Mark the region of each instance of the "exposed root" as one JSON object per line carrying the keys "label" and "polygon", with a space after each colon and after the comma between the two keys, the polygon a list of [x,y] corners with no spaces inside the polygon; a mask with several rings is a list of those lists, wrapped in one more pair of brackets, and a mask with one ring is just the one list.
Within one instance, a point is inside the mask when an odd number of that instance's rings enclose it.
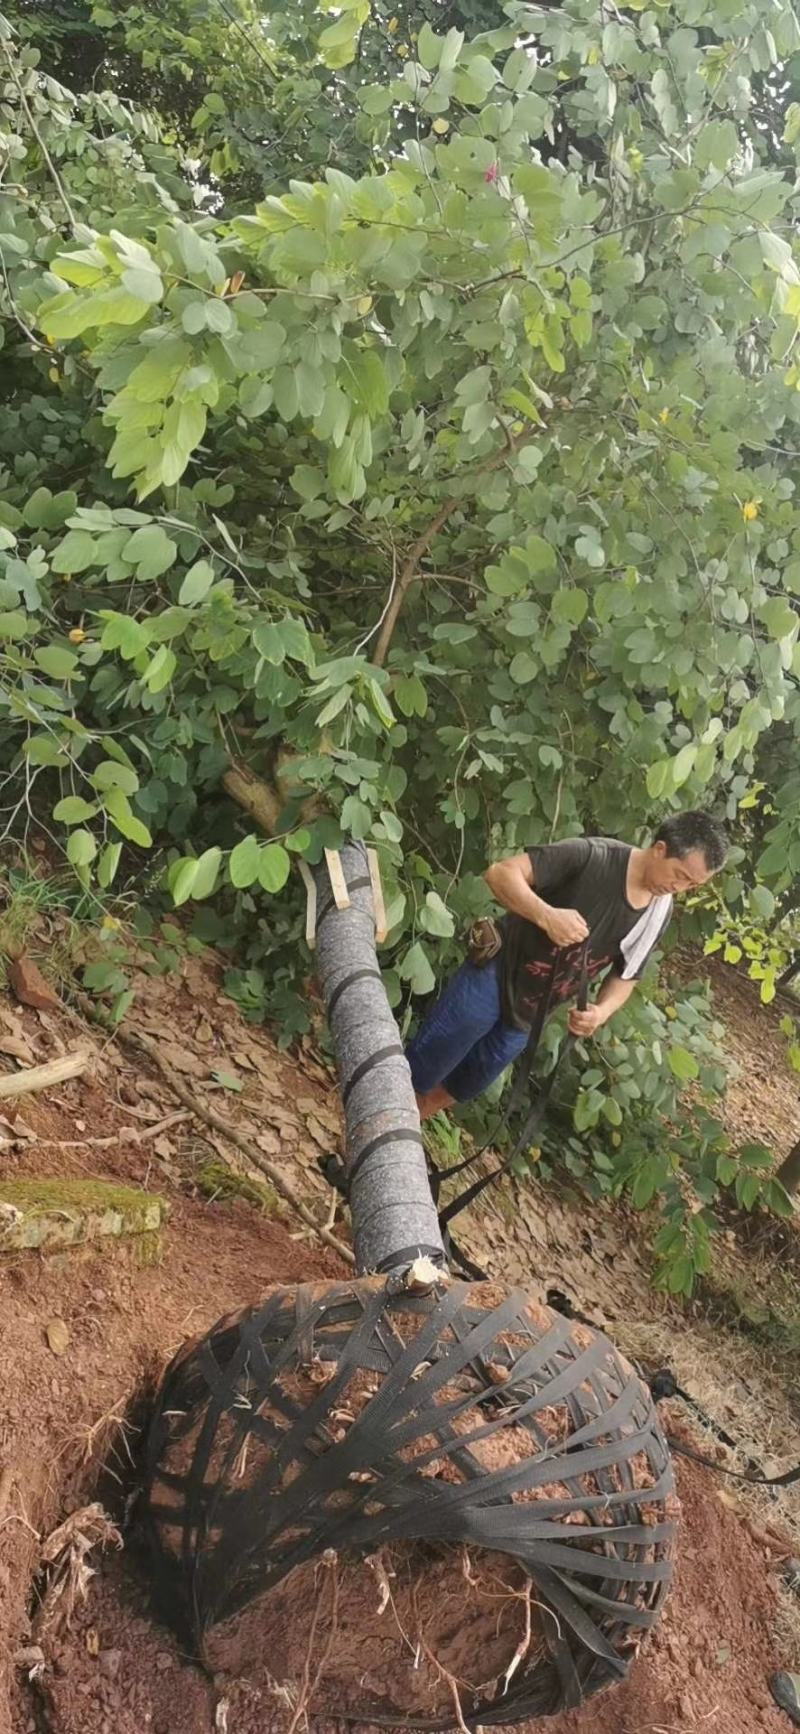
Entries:
{"label": "exposed root", "polygon": [[339,1588],[337,1555],[331,1549],[323,1555],[321,1564],[329,1568],[331,1588],[330,1629],[320,1660],[312,1677],[311,1667],[322,1597],[318,1594],[312,1619],[300,1691],[287,1734],[295,1734],[302,1718],[308,1727],[308,1711],[331,1656],[338,1628],[338,1614]]}
{"label": "exposed root", "polygon": [[69,1624],[77,1602],[86,1598],[89,1583],[96,1572],[88,1562],[88,1555],[97,1547],[103,1548],[111,1544],[121,1549],[123,1543],[120,1533],[99,1503],[93,1503],[75,1512],[53,1531],[43,1544],[41,1552],[41,1563],[46,1573],[45,1587],[32,1627],[34,1637],[38,1639],[44,1631],[55,1625]]}
{"label": "exposed root", "polygon": [[364,1562],[375,1576],[379,1587],[378,1615],[382,1616],[389,1604],[393,1602],[392,1593],[388,1574],[380,1553],[366,1557]]}
{"label": "exposed root", "polygon": [[64,1456],[74,1448],[78,1451],[78,1459],[81,1466],[86,1466],[98,1455],[106,1459],[111,1447],[111,1435],[116,1431],[132,1468],[134,1461],[128,1437],[137,1431],[123,1413],[118,1412],[129,1405],[129,1395],[121,1397],[93,1423],[70,1435],[60,1449],[59,1456]]}

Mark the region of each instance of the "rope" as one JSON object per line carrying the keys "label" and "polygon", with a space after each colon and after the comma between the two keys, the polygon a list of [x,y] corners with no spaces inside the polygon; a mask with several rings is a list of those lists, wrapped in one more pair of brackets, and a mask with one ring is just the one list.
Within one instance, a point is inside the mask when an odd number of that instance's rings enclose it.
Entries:
{"label": "rope", "polygon": [[[656,1403],[679,1397],[728,1448],[739,1450],[739,1444],[708,1412],[701,1403],[683,1388],[670,1368],[664,1368],[651,1372],[634,1362]],[[800,1464],[778,1476],[766,1476],[762,1466],[756,1460],[748,1458],[746,1471],[732,1470],[721,1465],[696,1450],[672,1439],[670,1443],[672,1451],[723,1477],[749,1484],[773,1488],[784,1488],[800,1481]],[[584,1324],[596,1330],[597,1326],[584,1314],[574,1308],[568,1297],[559,1290],[551,1289],[546,1294],[547,1305],[564,1317]]]}

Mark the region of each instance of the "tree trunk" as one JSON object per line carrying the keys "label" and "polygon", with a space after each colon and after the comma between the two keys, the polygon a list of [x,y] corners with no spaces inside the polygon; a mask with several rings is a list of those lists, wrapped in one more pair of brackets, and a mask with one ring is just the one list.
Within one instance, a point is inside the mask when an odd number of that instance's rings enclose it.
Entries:
{"label": "tree trunk", "polygon": [[317,971],[331,1030],[346,1124],[346,1166],[349,1182],[357,1270],[362,1273],[398,1271],[425,1255],[445,1267],[446,1257],[429,1181],[417,1107],[397,1025],[389,1006],[376,955],[372,889],[365,847],[352,841],[340,850],[350,901],[349,909],[337,909],[325,861],[314,871],[317,890]]}
{"label": "tree trunk", "polygon": [[786,988],[792,983],[800,972],[800,953],[796,953],[792,957],[787,967],[777,979],[777,986],[780,988]]}
{"label": "tree trunk", "polygon": [[800,1192],[800,1139],[793,1147],[778,1170],[775,1177],[783,1186],[788,1193],[794,1195]]}

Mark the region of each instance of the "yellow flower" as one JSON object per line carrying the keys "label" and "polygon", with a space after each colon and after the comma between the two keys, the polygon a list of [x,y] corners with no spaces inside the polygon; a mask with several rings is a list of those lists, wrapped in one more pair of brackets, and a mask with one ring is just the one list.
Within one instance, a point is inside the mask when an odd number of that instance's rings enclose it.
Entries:
{"label": "yellow flower", "polygon": [[407,58],[409,53],[409,48],[407,43],[399,43],[396,52],[401,59]]}
{"label": "yellow flower", "polygon": [[81,627],[75,627],[68,633],[69,641],[73,644],[78,645],[85,641],[87,634]]}
{"label": "yellow flower", "polygon": [[743,503],[741,508],[743,518],[746,523],[752,522],[758,519],[760,502],[756,500],[748,500]]}
{"label": "yellow flower", "polygon": [[114,931],[119,929],[121,925],[120,920],[109,914],[105,914],[102,919],[101,928],[105,931]]}
{"label": "yellow flower", "polygon": [[666,424],[670,420],[671,410],[667,407],[663,407],[659,413],[659,419],[662,424]]}
{"label": "yellow flower", "polygon": [[433,121],[432,126],[432,131],[439,136],[445,135],[449,130],[449,122],[441,116]]}
{"label": "yellow flower", "polygon": [[394,16],[389,19],[387,26],[387,30],[389,34],[394,34],[398,28],[398,18]]}

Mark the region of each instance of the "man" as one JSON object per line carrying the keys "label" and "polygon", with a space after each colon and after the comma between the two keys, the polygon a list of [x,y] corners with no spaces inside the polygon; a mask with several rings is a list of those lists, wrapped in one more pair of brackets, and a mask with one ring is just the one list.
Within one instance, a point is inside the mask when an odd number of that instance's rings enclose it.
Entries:
{"label": "man", "polygon": [[671,917],[674,897],[702,886],[725,864],[728,842],[720,824],[703,812],[688,812],[666,818],[648,847],[636,848],[611,839],[580,838],[538,847],[490,866],[484,878],[507,914],[502,923],[502,949],[485,965],[467,961],[449,983],[409,1046],[408,1056],[421,1119],[480,1095],[525,1048],[532,1026],[540,1025],[553,1007],[575,997],[582,980],[605,976],[597,999],[584,1010],[572,1009],[568,1028],[577,1037],[590,1037],[626,1003]]}

